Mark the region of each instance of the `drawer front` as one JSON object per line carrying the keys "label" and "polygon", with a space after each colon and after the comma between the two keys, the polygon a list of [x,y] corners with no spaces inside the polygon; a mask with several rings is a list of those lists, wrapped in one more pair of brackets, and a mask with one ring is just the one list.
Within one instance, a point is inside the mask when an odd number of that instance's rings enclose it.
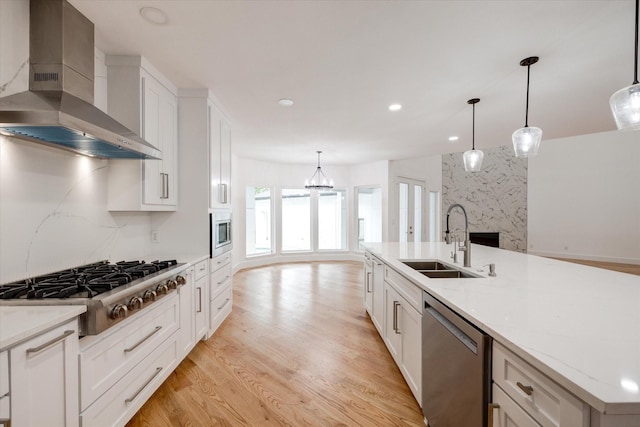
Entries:
{"label": "drawer front", "polygon": [[0,419],[9,419],[10,409],[9,376],[8,351],[0,352]]}
{"label": "drawer front", "polygon": [[385,265],[384,270],[384,279],[397,290],[407,301],[412,307],[420,313],[422,312],[421,308],[422,304],[422,290],[416,285],[409,281],[394,270]]}
{"label": "drawer front", "polygon": [[233,300],[233,290],[231,285],[229,285],[213,299],[211,300],[210,311],[210,333],[212,333],[219,327],[230,312],[231,312]]}
{"label": "drawer front", "polygon": [[213,299],[224,288],[231,283],[231,269],[229,264],[228,266],[220,269],[213,273],[210,278],[210,298]]}
{"label": "drawer front", "polygon": [[142,361],[95,402],[80,414],[81,426],[122,426],[133,416],[176,367],[178,363],[178,333],[174,333],[149,356]]}
{"label": "drawer front", "polygon": [[493,424],[489,427],[539,427],[541,426],[508,396],[505,394],[503,390],[494,383],[493,386],[493,402],[500,406],[493,413]]}
{"label": "drawer front", "polygon": [[207,275],[208,273],[208,260],[204,260],[195,264],[194,268],[195,270],[195,280],[197,280]]}
{"label": "drawer front", "polygon": [[80,381],[81,411],[86,408],[125,375],[134,366],[150,354],[153,350],[179,327],[178,310],[178,296],[175,292],[171,297],[163,299],[156,307],[141,315],[138,319],[112,332],[109,330],[102,334],[108,334],[95,345],[80,352]]}
{"label": "drawer front", "polygon": [[230,265],[231,261],[231,254],[232,253],[228,252],[224,254],[211,259],[210,260],[210,267],[209,271],[212,273],[227,265]]}
{"label": "drawer front", "polygon": [[588,425],[589,419],[589,410],[588,406],[533,367],[498,343],[494,341],[493,348],[493,379],[505,392],[540,424],[545,427],[564,426],[575,426],[579,427]]}

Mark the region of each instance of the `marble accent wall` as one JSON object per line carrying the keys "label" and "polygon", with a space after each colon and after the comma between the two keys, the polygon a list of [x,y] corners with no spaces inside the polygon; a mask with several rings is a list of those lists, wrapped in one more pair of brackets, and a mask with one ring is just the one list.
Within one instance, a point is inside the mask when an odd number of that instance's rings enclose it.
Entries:
{"label": "marble accent wall", "polygon": [[145,212],[133,212],[113,213],[107,211],[107,160],[91,158],[13,138],[0,136],[0,284],[10,281],[106,259],[117,261],[125,259],[138,259],[148,254],[150,241],[150,214]]}
{"label": "marble accent wall", "polygon": [[[528,164],[527,159],[518,159],[514,156],[512,146],[503,146],[483,150],[484,158],[481,171],[473,173],[465,172],[461,153],[442,154],[442,191],[443,223],[442,230],[446,230],[446,211],[451,204],[460,203],[468,213],[469,228],[470,232],[500,232],[500,248],[526,252],[527,244],[527,194]],[[450,215],[450,229],[464,229],[463,215],[457,210]]]}

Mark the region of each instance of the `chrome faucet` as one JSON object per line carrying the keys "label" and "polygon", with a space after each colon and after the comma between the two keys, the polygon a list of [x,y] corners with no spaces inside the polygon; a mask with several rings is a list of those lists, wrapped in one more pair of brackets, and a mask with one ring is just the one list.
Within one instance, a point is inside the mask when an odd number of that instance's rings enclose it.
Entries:
{"label": "chrome faucet", "polygon": [[[457,249],[464,252],[464,267],[471,267],[471,261],[470,240],[468,228],[468,219],[466,211],[462,205],[458,204],[452,204],[447,211],[446,218],[446,223],[445,240],[447,244],[451,244],[451,237],[449,229],[449,217],[452,210],[457,207],[461,210],[464,215],[465,223],[465,229],[464,246],[459,246]],[[457,243],[454,239],[454,246],[457,244]],[[454,247],[454,255],[457,248]]]}

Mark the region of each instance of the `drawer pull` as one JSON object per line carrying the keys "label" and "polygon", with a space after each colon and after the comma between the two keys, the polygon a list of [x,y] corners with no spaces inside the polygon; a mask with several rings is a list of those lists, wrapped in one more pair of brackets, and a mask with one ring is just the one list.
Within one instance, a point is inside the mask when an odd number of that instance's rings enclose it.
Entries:
{"label": "drawer pull", "polygon": [[526,386],[519,382],[516,383],[516,384],[523,392],[529,396],[531,396],[533,392],[533,387],[531,386]]}
{"label": "drawer pull", "polygon": [[162,370],[164,368],[160,367],[157,367],[154,373],[136,392],[132,397],[125,399],[125,403],[130,403],[137,398],[137,397],[153,380]]}
{"label": "drawer pull", "polygon": [[228,297],[223,304],[216,309],[219,310],[220,310],[227,305],[227,304],[230,300]]}
{"label": "drawer pull", "polygon": [[493,427],[494,423],[493,420],[493,416],[494,410],[499,409],[501,405],[494,403],[489,403],[488,406],[488,412],[487,427]]}
{"label": "drawer pull", "polygon": [[8,392],[4,394],[5,395],[0,396],[0,400],[4,399],[5,397],[9,397],[10,395],[10,393]]}
{"label": "drawer pull", "polygon": [[130,352],[134,350],[143,343],[150,338],[155,334],[162,329],[162,326],[156,326],[154,330],[140,341],[131,347],[123,350],[126,353]]}
{"label": "drawer pull", "polygon": [[228,274],[222,281],[218,281],[217,284],[217,285],[221,285],[223,283],[228,279],[229,279],[229,278]]}
{"label": "drawer pull", "polygon": [[62,340],[68,336],[73,334],[76,332],[73,330],[66,330],[61,336],[54,338],[39,346],[31,348],[28,348],[26,351],[27,354],[34,354],[39,352]]}

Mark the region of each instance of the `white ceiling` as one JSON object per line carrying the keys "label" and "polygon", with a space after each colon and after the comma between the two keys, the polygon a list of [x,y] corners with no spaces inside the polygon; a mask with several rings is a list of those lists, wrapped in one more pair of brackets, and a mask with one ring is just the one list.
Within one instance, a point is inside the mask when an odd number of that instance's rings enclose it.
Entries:
{"label": "white ceiling", "polygon": [[[108,54],[142,54],[179,87],[210,87],[232,122],[234,152],[240,156],[281,162],[314,163],[316,150],[323,150],[322,164],[351,164],[462,151],[471,148],[472,109],[465,101],[476,96],[482,99],[476,106],[476,148],[511,144],[511,132],[524,125],[526,70],[518,61],[529,56],[540,56],[540,62],[532,66],[529,125],[542,127],[544,140],[616,129],[607,103],[612,93],[633,81],[633,0],[544,1],[341,1],[71,0],[96,26],[96,45]],[[169,16],[168,24],[160,26],[144,21],[138,11],[145,6],[159,7]],[[278,106],[279,98],[292,98],[296,104],[288,108]],[[390,103],[401,103],[404,109],[395,113],[388,110]],[[461,136],[455,144],[446,139],[451,135]]]}

